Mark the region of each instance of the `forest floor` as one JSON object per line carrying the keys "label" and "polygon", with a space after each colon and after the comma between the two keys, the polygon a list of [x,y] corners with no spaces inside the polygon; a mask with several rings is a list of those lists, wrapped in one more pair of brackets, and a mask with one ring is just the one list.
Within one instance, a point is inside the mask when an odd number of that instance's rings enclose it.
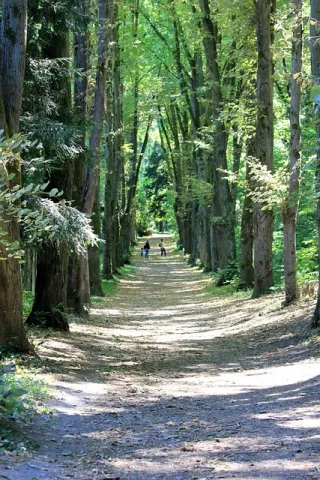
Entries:
{"label": "forest floor", "polygon": [[285,309],[281,308],[282,294],[251,301],[247,293],[213,296],[208,289],[208,277],[187,266],[183,258],[169,249],[167,258],[160,258],[157,237],[152,239],[150,260],[134,256],[135,271],[121,279],[114,295],[95,303],[89,320],[74,320],[69,335],[51,333],[38,348],[42,366],[42,377],[51,384],[55,396],[50,402],[52,415],[35,417],[32,422],[20,427],[25,437],[39,443],[39,449],[22,457],[6,453],[0,460],[0,479],[21,480],[63,480],[72,478],[82,480],[150,480],[269,479],[288,480],[320,479],[320,383],[319,343],[312,339],[309,326],[313,303],[302,302]]}

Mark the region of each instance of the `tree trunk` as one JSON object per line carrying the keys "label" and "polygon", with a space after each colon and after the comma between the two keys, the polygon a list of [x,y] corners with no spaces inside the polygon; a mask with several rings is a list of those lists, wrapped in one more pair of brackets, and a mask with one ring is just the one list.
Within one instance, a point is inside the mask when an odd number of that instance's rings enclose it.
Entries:
{"label": "tree trunk", "polygon": [[[273,0],[257,0],[257,19],[258,57],[257,90],[258,109],[257,122],[257,161],[266,166],[271,171],[273,167],[273,77],[272,45],[273,35],[271,24],[271,17],[273,6]],[[254,275],[255,273],[253,298],[258,297],[268,292],[273,285],[272,251],[273,229],[274,217],[272,209],[263,210],[264,205],[262,202],[254,204]]]}
{"label": "tree trunk", "polygon": [[299,77],[302,71],[302,0],[293,0],[292,5],[294,15],[293,19],[292,56],[291,100],[290,119],[290,128],[291,132],[290,147],[290,159],[289,170],[290,174],[288,198],[281,210],[281,215],[284,228],[284,267],[285,289],[285,304],[289,304],[298,298],[297,268],[296,255],[296,227],[300,181],[301,162],[300,157],[300,149],[301,129],[300,122],[301,100],[301,80]]}
{"label": "tree trunk", "polygon": [[67,315],[67,269],[69,252],[65,245],[57,245],[45,245],[38,253],[37,272],[35,298],[32,311],[29,316],[27,321],[28,325],[34,325],[66,331],[69,331]]}
{"label": "tree trunk", "polygon": [[[67,304],[69,252],[62,242],[54,242],[43,247],[38,254],[36,289],[33,307],[27,321],[27,325],[37,325],[67,331],[69,328],[66,314]],[[59,101],[55,119],[66,124],[71,121],[71,90],[69,78],[66,72],[68,68],[68,63],[65,59],[69,57],[69,37],[67,33],[58,31],[49,32],[43,54],[50,59],[59,59],[65,72],[60,76],[52,80],[52,89],[59,93]],[[48,189],[56,188],[63,191],[63,198],[70,201],[72,197],[74,166],[73,161],[67,158],[55,169],[50,172]],[[56,15],[53,6],[52,15]]]}
{"label": "tree trunk", "polygon": [[112,17],[112,25],[110,42],[109,47],[109,61],[110,81],[108,82],[106,92],[108,109],[106,117],[107,131],[106,164],[106,172],[103,227],[103,237],[105,241],[103,248],[103,274],[104,278],[112,278],[113,274],[117,268],[117,252],[119,248],[119,216],[121,197],[120,193],[123,165],[122,142],[122,99],[120,69],[120,59],[118,9],[118,4],[116,1],[113,6]]}
{"label": "tree trunk", "polygon": [[[320,30],[319,26],[320,20],[320,0],[311,0],[311,18],[317,22],[317,25],[311,24],[310,28],[311,48],[311,63],[313,79],[316,84],[319,84],[320,72],[320,47],[318,39]],[[318,264],[320,267],[320,117],[319,106],[316,111],[317,148],[316,153],[317,157],[316,162],[315,185],[318,200],[317,203],[317,216],[318,238]],[[312,327],[320,327],[320,268],[319,270],[319,278],[317,300],[316,306],[311,323]]]}
{"label": "tree trunk", "polygon": [[88,159],[85,169],[84,175],[82,197],[82,208],[85,213],[91,215],[92,210],[95,199],[95,192],[99,175],[100,167],[100,148],[102,135],[103,123],[105,116],[105,90],[107,75],[107,60],[108,20],[112,2],[104,0],[99,0],[99,28],[100,28],[98,40],[98,60],[95,90],[95,96],[93,110],[93,124],[90,136],[89,144]]}
{"label": "tree trunk", "polygon": [[203,42],[208,71],[211,81],[211,88],[212,114],[215,130],[212,140],[214,151],[213,178],[213,189],[214,195],[212,209],[213,222],[211,226],[212,231],[211,235],[211,239],[215,242],[215,246],[211,245],[211,251],[217,251],[217,260],[212,259],[213,267],[216,260],[220,269],[225,269],[229,262],[235,260],[236,255],[235,236],[235,228],[234,219],[232,213],[232,200],[229,183],[224,174],[219,169],[227,170],[227,159],[226,155],[227,147],[227,135],[224,123],[222,117],[223,101],[219,68],[217,44],[218,31],[216,23],[213,22],[211,14],[208,0],[198,0],[202,14],[202,23],[204,35]]}
{"label": "tree trunk", "polygon": [[[74,34],[74,62],[76,73],[74,84],[74,108],[75,122],[82,134],[80,142],[81,151],[74,161],[74,173],[73,192],[72,197],[74,206],[82,212],[82,201],[83,181],[86,158],[86,131],[87,109],[87,99],[89,60],[89,35],[87,25],[84,32]],[[68,294],[67,304],[69,309],[78,315],[84,316],[88,315],[88,306],[90,302],[90,295],[88,255],[78,255],[72,254],[69,259]],[[88,9],[87,0],[77,0],[77,11],[80,16],[85,19],[88,14]]]}
{"label": "tree trunk", "polygon": [[[99,245],[95,246],[89,248],[89,264],[90,286],[90,291],[91,295],[98,296],[105,296],[102,289],[101,278],[100,251]],[[100,188],[96,188],[95,199],[93,207],[92,218],[92,223],[93,229],[95,234],[101,237],[101,224],[100,201]]]}
{"label": "tree trunk", "polygon": [[[252,199],[248,191],[246,191],[243,207],[241,223],[240,246],[240,269],[241,287],[253,287],[254,283],[253,252],[253,210],[252,212],[253,204]],[[254,138],[248,140],[247,156],[251,157],[255,156],[255,135]],[[247,163],[246,170],[246,176],[247,190],[250,190],[250,168]]]}
{"label": "tree trunk", "polygon": [[[126,262],[130,256],[130,246],[134,243],[135,239],[135,233],[133,227],[135,218],[134,215],[134,204],[138,182],[139,175],[142,162],[147,146],[149,138],[149,133],[152,123],[153,118],[151,112],[148,119],[143,143],[139,152],[136,159],[132,158],[131,172],[129,181],[129,185],[127,199],[127,203],[125,213],[122,220],[123,238],[124,241],[123,246],[125,258]],[[137,126],[134,129],[138,126],[135,122],[133,123]]]}
{"label": "tree trunk", "polygon": [[[239,135],[237,125],[233,125],[233,167],[232,172],[237,176],[239,172],[242,152],[243,142]],[[236,182],[231,185],[232,210],[232,215],[235,223],[236,210],[237,194],[237,184]]]}
{"label": "tree trunk", "polygon": [[24,261],[23,268],[23,289],[34,293],[34,289],[36,273],[36,252],[34,248],[27,248],[25,251]]}
{"label": "tree trunk", "polygon": [[[20,131],[19,130],[26,48],[27,14],[27,0],[2,0],[1,32],[0,45],[1,50],[0,61],[0,127],[8,137]],[[28,351],[29,345],[25,334],[22,315],[22,281],[20,264],[17,259],[7,257],[8,253],[4,245],[0,242],[0,257],[7,260],[0,260],[0,347],[13,348],[23,351]],[[21,183],[21,166],[19,158],[5,164],[6,172],[1,163],[0,178],[12,172],[15,176],[11,182],[5,184],[9,189]],[[0,219],[1,227],[7,234],[6,240],[10,242],[20,242],[19,226],[15,218],[9,217]]]}

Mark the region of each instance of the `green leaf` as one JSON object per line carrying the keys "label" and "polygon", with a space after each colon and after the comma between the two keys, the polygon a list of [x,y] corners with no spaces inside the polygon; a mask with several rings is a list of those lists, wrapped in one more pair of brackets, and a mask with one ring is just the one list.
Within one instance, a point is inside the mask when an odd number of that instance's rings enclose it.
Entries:
{"label": "green leaf", "polygon": [[51,197],[56,196],[59,192],[60,191],[56,188],[54,188],[49,192],[49,196]]}
{"label": "green leaf", "polygon": [[310,94],[310,98],[313,102],[315,98],[318,95],[320,95],[320,86],[315,86],[311,88]]}

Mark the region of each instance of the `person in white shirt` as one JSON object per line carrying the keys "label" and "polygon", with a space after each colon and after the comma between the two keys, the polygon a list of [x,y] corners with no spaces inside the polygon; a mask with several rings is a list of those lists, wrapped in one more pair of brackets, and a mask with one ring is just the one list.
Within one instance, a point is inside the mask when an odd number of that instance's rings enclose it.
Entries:
{"label": "person in white shirt", "polygon": [[161,250],[161,256],[166,256],[166,252],[165,245],[163,240],[162,238],[159,244],[159,246]]}

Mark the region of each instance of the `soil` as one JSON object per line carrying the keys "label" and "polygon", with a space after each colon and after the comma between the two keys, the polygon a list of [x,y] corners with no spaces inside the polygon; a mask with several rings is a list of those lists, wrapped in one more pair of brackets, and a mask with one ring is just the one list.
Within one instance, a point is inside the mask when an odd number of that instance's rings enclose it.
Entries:
{"label": "soil", "polygon": [[43,376],[52,386],[54,397],[50,402],[53,415],[34,417],[33,422],[21,427],[26,438],[38,442],[40,449],[21,458],[7,453],[0,461],[0,479],[21,480],[150,480],[269,479],[288,480],[320,479],[320,419],[319,412],[320,376],[319,343],[310,339],[310,321],[314,302],[302,302],[287,308],[281,308],[282,295],[273,295],[252,301],[247,294],[213,296],[208,289],[208,277],[187,266],[183,258],[169,248],[167,257],[159,257],[159,237],[151,239],[150,259],[140,258],[140,247],[134,259],[135,271],[121,280],[114,296],[103,299],[92,308],[90,319],[72,321],[70,335],[50,334],[38,348],[44,371]]}

